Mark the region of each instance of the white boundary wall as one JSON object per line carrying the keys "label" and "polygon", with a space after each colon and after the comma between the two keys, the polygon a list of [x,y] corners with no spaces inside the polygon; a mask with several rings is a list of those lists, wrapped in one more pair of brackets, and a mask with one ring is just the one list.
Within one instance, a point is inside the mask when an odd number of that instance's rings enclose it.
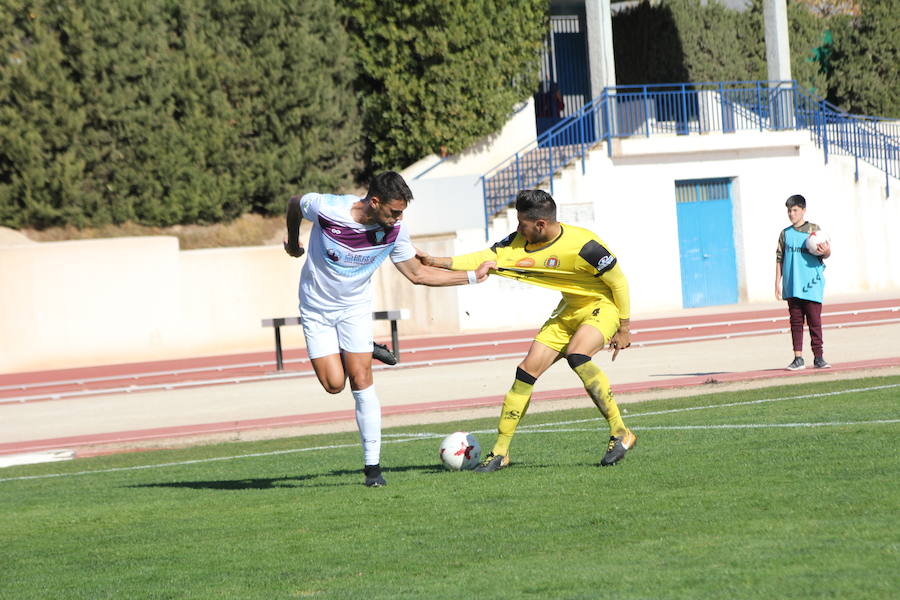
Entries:
{"label": "white boundary wall", "polygon": [[[852,158],[832,157],[829,166],[804,132],[745,133],[625,140],[615,145],[612,160],[602,147],[591,154],[583,176],[580,165],[566,169],[553,185],[561,220],[593,229],[619,257],[629,279],[634,313],[675,310],[682,306],[674,185],[676,180],[724,177],[734,178],[736,243],[741,302],[771,302],[774,290],[774,251],[779,231],[788,224],[783,201],[791,194],[802,193],[809,202],[807,217],[832,234],[834,255],[828,260],[826,296],[900,291],[900,243],[893,233],[900,221],[900,182],[892,180],[893,197],[884,198],[884,174],[860,162],[860,182],[854,182]],[[146,237],[0,246],[0,373],[242,352],[273,350],[272,331],[259,325],[262,318],[295,315],[300,260],[290,259],[279,246],[179,251],[176,238]],[[374,279],[375,310],[409,308],[414,318],[400,323],[401,336],[510,328],[537,329],[558,301],[558,293],[495,277],[482,285],[435,289],[410,286],[393,267],[383,266]],[[490,242],[486,242],[477,173],[494,165],[471,158],[464,170],[461,161],[446,161],[419,180],[409,180],[417,196],[407,213],[416,244],[435,255],[453,255],[486,247],[515,229],[514,210],[491,221]],[[283,330],[286,348],[303,346],[299,327]],[[375,335],[386,336],[388,324],[378,323]]]}

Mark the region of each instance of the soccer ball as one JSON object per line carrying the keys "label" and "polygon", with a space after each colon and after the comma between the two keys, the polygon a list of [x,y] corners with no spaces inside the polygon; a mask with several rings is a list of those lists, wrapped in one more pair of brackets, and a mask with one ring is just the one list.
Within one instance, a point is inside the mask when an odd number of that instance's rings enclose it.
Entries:
{"label": "soccer ball", "polygon": [[446,436],[441,442],[439,450],[439,457],[445,468],[456,471],[473,469],[478,463],[480,455],[480,446],[473,434],[458,431]]}
{"label": "soccer ball", "polygon": [[818,256],[822,254],[816,247],[820,244],[825,243],[830,241],[828,234],[821,230],[820,230],[809,234],[809,235],[806,241],[806,249],[812,254]]}

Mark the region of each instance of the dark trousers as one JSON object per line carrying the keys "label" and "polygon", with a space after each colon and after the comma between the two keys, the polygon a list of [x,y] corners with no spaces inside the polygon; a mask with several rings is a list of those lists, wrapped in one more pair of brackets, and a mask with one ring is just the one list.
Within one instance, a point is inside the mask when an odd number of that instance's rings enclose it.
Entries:
{"label": "dark trousers", "polygon": [[796,353],[803,350],[803,336],[804,318],[809,329],[812,350],[815,357],[823,357],[823,341],[821,315],[822,303],[796,298],[787,298],[790,320],[793,348]]}

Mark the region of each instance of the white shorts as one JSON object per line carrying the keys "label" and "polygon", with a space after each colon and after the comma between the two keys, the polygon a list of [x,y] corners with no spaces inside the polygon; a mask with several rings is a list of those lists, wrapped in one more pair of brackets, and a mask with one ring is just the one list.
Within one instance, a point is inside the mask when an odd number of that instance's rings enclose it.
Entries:
{"label": "white shorts", "polygon": [[312,359],[334,354],[338,354],[342,351],[354,353],[371,353],[373,349],[374,330],[370,303],[352,307],[326,311],[316,310],[300,305],[301,322],[307,346],[308,356]]}

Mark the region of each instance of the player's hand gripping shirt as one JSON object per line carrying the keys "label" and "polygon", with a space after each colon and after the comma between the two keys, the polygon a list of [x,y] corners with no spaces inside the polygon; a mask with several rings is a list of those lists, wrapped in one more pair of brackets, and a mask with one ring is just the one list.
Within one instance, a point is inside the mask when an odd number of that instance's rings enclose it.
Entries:
{"label": "player's hand gripping shirt", "polygon": [[300,300],[304,306],[324,310],[329,310],[357,305],[371,301],[370,286],[371,276],[389,254],[394,263],[412,259],[416,254],[405,225],[401,220],[389,227],[378,225],[365,225],[355,222],[351,215],[351,207],[361,199],[357,196],[309,193],[303,196],[300,202],[302,216],[313,223],[306,260],[301,273],[300,286]]}
{"label": "player's hand gripping shirt", "polygon": [[561,233],[555,240],[537,248],[530,246],[522,235],[513,233],[488,249],[452,258],[453,270],[475,270],[483,261],[492,260],[498,262],[495,274],[519,280],[528,283],[561,291],[567,304],[571,306],[578,306],[598,298],[613,303],[618,309],[620,319],[630,318],[630,299],[627,281],[615,257],[594,233],[585,229],[561,223]]}

